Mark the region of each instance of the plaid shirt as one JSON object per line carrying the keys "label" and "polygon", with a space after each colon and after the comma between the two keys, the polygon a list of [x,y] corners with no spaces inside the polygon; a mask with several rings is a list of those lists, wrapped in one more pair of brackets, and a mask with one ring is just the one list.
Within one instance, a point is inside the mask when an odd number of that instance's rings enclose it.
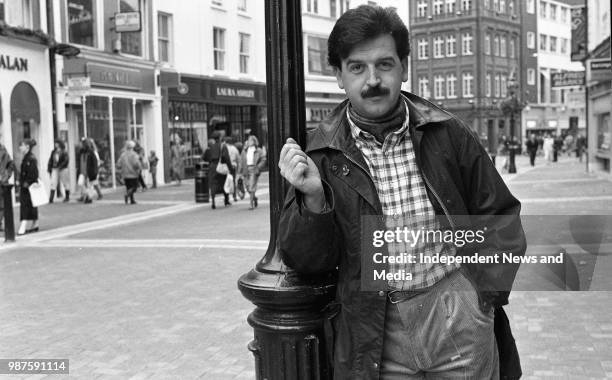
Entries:
{"label": "plaid shirt", "polygon": [[[347,116],[351,129],[351,133],[368,166],[380,200],[388,231],[406,226],[413,230],[436,230],[440,227],[433,206],[428,198],[424,182],[419,172],[409,131],[408,109],[406,105],[406,120],[400,129],[387,135],[383,144],[379,142],[369,133],[360,129],[351,119],[347,108]],[[393,290],[414,290],[426,288],[435,284],[449,273],[457,269],[459,265],[420,263],[419,252],[426,256],[445,255],[452,255],[456,253],[454,246],[438,242],[427,242],[419,240],[413,248],[410,243],[388,243],[388,254],[392,256],[408,253],[417,256],[416,264],[388,264],[389,273],[397,273],[400,269],[412,274],[412,281],[389,281],[389,288]]]}

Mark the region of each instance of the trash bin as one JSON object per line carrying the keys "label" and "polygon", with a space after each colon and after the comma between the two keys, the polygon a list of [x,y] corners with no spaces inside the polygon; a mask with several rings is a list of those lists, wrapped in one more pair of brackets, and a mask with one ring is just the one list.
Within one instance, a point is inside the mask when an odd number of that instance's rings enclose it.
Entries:
{"label": "trash bin", "polygon": [[209,164],[206,162],[200,162],[195,164],[195,199],[196,203],[209,203],[209,195],[208,172]]}

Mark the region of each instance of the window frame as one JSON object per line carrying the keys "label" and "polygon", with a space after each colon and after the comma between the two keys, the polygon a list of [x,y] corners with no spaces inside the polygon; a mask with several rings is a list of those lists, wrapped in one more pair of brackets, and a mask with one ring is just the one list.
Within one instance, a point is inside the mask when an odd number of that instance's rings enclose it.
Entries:
{"label": "window frame", "polygon": [[429,43],[428,38],[422,38],[418,40],[417,45],[418,55],[417,59],[421,60],[425,60],[429,59]]}
{"label": "window frame", "polygon": [[[251,57],[250,53],[251,41],[252,39],[250,34],[242,32],[238,32],[239,36],[239,74],[250,74],[250,57]],[[242,50],[243,46],[243,38],[246,38],[247,51],[245,52]],[[245,65],[244,65],[246,69],[243,72],[243,57],[244,59]]]}
{"label": "window frame", "polygon": [[64,13],[66,22],[64,28],[66,38],[66,42],[81,47],[97,49],[99,48],[98,27],[98,21],[97,17],[98,9],[98,0],[91,0],[92,6],[92,36],[92,45],[83,44],[81,43],[72,41],[70,37],[71,35],[70,31],[69,16],[69,11],[68,2],[71,0],[62,0],[65,7],[65,11]]}
{"label": "window frame", "polygon": [[446,75],[446,98],[451,99],[456,99],[457,97],[457,78],[455,74],[451,73]]}
{"label": "window frame", "polygon": [[433,40],[433,48],[434,46],[433,53],[433,58],[444,58],[444,38],[441,36],[435,36]]}
{"label": "window frame", "polygon": [[471,32],[466,32],[462,34],[462,55],[465,56],[469,56],[474,54],[473,49],[473,36]]}
{"label": "window frame", "polygon": [[474,96],[474,75],[470,72],[463,72],[462,75],[462,92],[463,98],[473,98]]}
{"label": "window frame", "polygon": [[[158,25],[157,32],[158,50],[158,54],[157,59],[161,62],[174,63],[173,32],[173,15],[166,12],[158,11]],[[168,32],[168,36],[162,36],[160,32],[161,28],[160,20],[164,17],[167,23],[166,28]],[[163,60],[161,56],[161,41],[167,42],[167,60]]]}
{"label": "window frame", "polygon": [[447,35],[445,43],[446,47],[446,56],[449,57],[456,57],[457,55],[456,42],[456,36],[453,34],[449,34],[451,35]]}
{"label": "window frame", "polygon": [[445,91],[445,79],[443,75],[437,74],[438,75],[434,75],[434,99],[444,99]]}
{"label": "window frame", "polygon": [[[225,43],[226,29],[221,27],[213,26],[213,70],[218,71],[225,71],[225,56],[226,52]],[[222,46],[216,46],[218,40]],[[216,32],[218,32],[219,36],[218,38]],[[221,63],[218,65],[219,61]]]}
{"label": "window frame", "polygon": [[526,33],[526,37],[527,39],[526,44],[529,49],[536,49],[537,47],[536,36],[535,32],[531,31],[529,31]]}
{"label": "window frame", "polygon": [[[147,41],[146,36],[148,33],[146,23],[146,17],[144,17],[142,9],[144,8],[144,0],[137,0],[138,4],[138,12],[140,13],[141,31],[139,32],[134,32],[139,35],[140,49],[140,54],[133,54],[129,52],[124,51],[124,44],[122,39],[124,35],[131,34],[129,33],[120,33],[121,36],[119,38],[121,41],[121,49],[120,54],[132,57],[145,58],[147,51]],[[123,0],[118,0],[116,12],[121,12],[121,1]]]}

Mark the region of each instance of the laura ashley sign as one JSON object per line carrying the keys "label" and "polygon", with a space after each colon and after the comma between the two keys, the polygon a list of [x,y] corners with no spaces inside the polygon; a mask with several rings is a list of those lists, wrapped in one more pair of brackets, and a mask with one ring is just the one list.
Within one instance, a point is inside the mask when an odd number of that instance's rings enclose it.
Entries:
{"label": "laura ashley sign", "polygon": [[0,54],[0,69],[3,69],[13,71],[28,71],[28,60],[24,58],[14,57],[9,56],[11,55],[4,55]]}
{"label": "laura ashley sign", "polygon": [[217,96],[226,97],[255,98],[255,91],[251,89],[234,88],[228,87],[218,87],[216,92]]}

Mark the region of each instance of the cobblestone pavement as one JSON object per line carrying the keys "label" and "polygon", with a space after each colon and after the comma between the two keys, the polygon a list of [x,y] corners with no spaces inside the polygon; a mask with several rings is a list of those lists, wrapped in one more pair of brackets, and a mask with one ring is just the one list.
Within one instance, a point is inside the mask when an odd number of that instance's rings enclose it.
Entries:
{"label": "cobblestone pavement", "polygon": [[[254,307],[241,296],[236,286],[237,277],[249,270],[264,254],[269,234],[269,209],[263,188],[260,208],[250,212],[246,201],[212,211],[208,205],[193,204],[193,182],[179,187],[169,186],[137,194],[138,206],[123,206],[121,192],[107,194],[102,201],[89,205],[74,204],[45,206],[41,210],[42,232],[18,239],[17,244],[0,246],[0,358],[70,358],[70,379],[254,379],[253,357],[245,347],[253,336],[245,318]],[[597,379],[612,378],[612,291],[559,291],[559,284],[539,274],[535,276],[521,268],[517,283],[540,291],[514,291],[507,309],[520,352],[526,379]],[[566,158],[553,165],[527,166],[525,157],[517,157],[517,175],[503,174],[513,192],[524,202],[523,213],[530,215],[612,214],[611,183],[584,173],[584,167]],[[607,274],[612,268],[611,255],[600,255],[592,277],[604,289],[612,289]],[[568,240],[554,242],[577,250],[569,253],[581,258],[590,254]],[[56,379],[62,376],[30,375],[5,378]],[[535,226],[527,234],[540,234],[543,226]]]}

